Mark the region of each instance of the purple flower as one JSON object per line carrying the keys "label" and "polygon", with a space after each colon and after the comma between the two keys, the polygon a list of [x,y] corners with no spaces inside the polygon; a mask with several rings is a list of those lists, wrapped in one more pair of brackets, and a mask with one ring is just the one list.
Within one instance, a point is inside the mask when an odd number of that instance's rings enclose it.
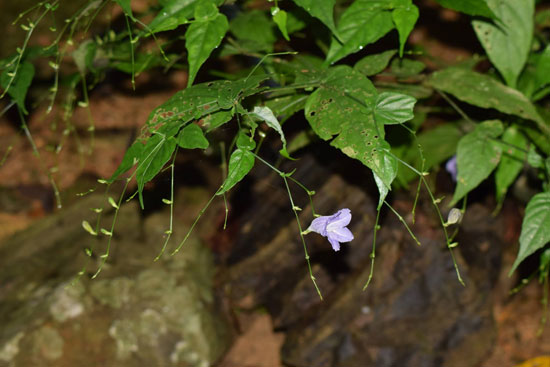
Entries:
{"label": "purple flower", "polygon": [[346,227],[350,222],[352,216],[350,210],[346,208],[340,210],[336,213],[330,216],[322,216],[314,219],[308,229],[304,233],[314,232],[318,233],[327,238],[335,252],[340,250],[340,242],[351,242],[354,238],[352,232]]}
{"label": "purple flower", "polygon": [[448,160],[445,166],[446,169],[449,174],[451,174],[453,181],[457,182],[457,158],[455,154],[451,159]]}

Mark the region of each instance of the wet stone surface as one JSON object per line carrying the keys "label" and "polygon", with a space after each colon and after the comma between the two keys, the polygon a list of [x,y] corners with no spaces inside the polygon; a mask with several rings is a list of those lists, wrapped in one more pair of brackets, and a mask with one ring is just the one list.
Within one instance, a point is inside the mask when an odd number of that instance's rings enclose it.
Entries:
{"label": "wet stone surface", "polygon": [[157,366],[208,367],[219,359],[228,346],[231,339],[228,324],[218,305],[213,289],[214,263],[210,251],[193,238],[187,244],[185,250],[173,257],[165,256],[161,261],[153,262],[162,244],[158,236],[159,228],[164,228],[169,219],[166,214],[156,213],[142,220],[136,205],[130,204],[123,207],[119,215],[112,257],[98,278],[91,280],[86,276],[73,280],[84,263],[83,247],[95,239],[81,229],[80,221],[89,216],[89,207],[97,207],[98,198],[91,197],[51,218],[38,222],[26,231],[6,240],[0,247],[0,367],[54,366],[58,367],[102,365],[131,366]]}
{"label": "wet stone surface", "polygon": [[[441,229],[433,224],[434,214],[418,208],[414,231],[421,243],[420,247],[412,240],[399,220],[390,213],[384,216],[381,229],[377,235],[376,257],[373,280],[366,291],[361,291],[369,276],[375,214],[373,200],[362,189],[308,157],[301,159],[301,170],[293,176],[315,192],[315,211],[327,216],[342,208],[350,208],[353,215],[349,228],[356,238],[350,243],[343,243],[341,252],[334,252],[325,238],[314,234],[305,236],[315,275],[325,301],[320,301],[310,280],[296,223],[276,175],[260,172],[251,188],[253,195],[268,199],[244,211],[236,223],[234,248],[248,246],[247,252],[236,252],[240,257],[229,257],[228,276],[233,302],[251,308],[266,307],[272,316],[276,330],[287,332],[282,352],[283,363],[290,366],[340,367],[396,366],[449,367],[478,366],[488,357],[496,337],[491,290],[494,286],[500,269],[500,248],[502,241],[495,233],[499,225],[482,206],[473,206],[467,214],[471,219],[462,230],[459,247],[453,251],[466,286],[460,285]],[[483,234],[484,260],[472,259],[476,244],[471,239]],[[408,201],[393,200],[410,225]],[[307,226],[312,219],[310,207],[305,207],[300,216],[303,226]],[[300,204],[308,202],[302,197],[294,200]]]}

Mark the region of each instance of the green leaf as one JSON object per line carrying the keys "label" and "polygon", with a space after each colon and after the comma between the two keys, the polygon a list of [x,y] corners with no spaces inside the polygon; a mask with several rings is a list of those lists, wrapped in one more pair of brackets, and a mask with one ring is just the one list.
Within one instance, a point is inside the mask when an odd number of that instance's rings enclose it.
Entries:
{"label": "green leaf", "polygon": [[382,37],[395,27],[394,26],[391,14],[388,10],[388,5],[386,1],[356,0],[343,13],[339,21],[337,30],[341,40],[341,42],[335,38],[331,39],[331,44],[326,58],[325,65],[332,64],[348,55],[359,51],[368,44],[373,43]]}
{"label": "green leaf", "polygon": [[550,191],[537,194],[531,198],[527,205],[523,222],[519,241],[520,243],[518,255],[509,273],[509,277],[521,262],[530,255],[539,249],[543,248],[550,240]]}
{"label": "green leaf", "polygon": [[501,74],[506,82],[508,86],[515,88],[518,77],[526,63],[528,54],[530,50],[533,33],[534,0],[489,0],[486,2],[499,19],[499,21],[495,23],[483,20],[474,20],[472,23],[475,31],[489,58]]}
{"label": "green leaf", "polygon": [[433,89],[423,85],[413,84],[398,83],[386,82],[377,82],[377,88],[379,92],[389,92],[404,93],[408,95],[417,99],[424,99],[430,97],[433,93]]}
{"label": "green leaf", "polygon": [[273,18],[274,23],[275,22],[284,38],[288,41],[290,40],[287,29],[287,13],[283,10],[282,10],[277,7],[272,7],[271,10],[271,14]]}
{"label": "green leaf", "polygon": [[373,171],[389,189],[395,176],[392,170],[387,170],[387,166],[392,166],[397,164],[395,160],[389,153],[389,145],[384,139],[384,132],[383,125],[376,125],[373,115],[373,109],[377,96],[376,90],[370,81],[364,76],[348,66],[338,66],[323,72],[324,77],[319,88],[311,94],[306,103],[305,110],[306,117],[314,132],[324,140],[329,140],[338,135],[331,143],[331,145],[342,150],[342,152],[352,158],[359,160]]}
{"label": "green leaf", "polygon": [[307,13],[300,8],[296,8],[287,12],[286,28],[289,35],[295,32],[299,31],[303,29],[308,25],[307,20],[308,18]]}
{"label": "green leaf", "polygon": [[379,191],[379,200],[377,208],[377,210],[380,210],[388,193],[389,193],[389,189],[387,187],[379,177],[373,172],[372,172],[376,184]]}
{"label": "green leaf", "polygon": [[467,14],[474,16],[480,16],[489,18],[496,19],[496,16],[487,4],[487,0],[435,0],[442,6],[454,10]]}
{"label": "green leaf", "polygon": [[233,110],[222,110],[215,112],[206,116],[198,122],[205,127],[207,132],[209,132],[223,125],[231,120],[233,116]]}
{"label": "green leaf", "polygon": [[543,168],[544,166],[544,158],[539,154],[537,152],[534,148],[535,147],[531,147],[528,152],[527,155],[527,161],[530,166],[536,168]]}
{"label": "green leaf", "polygon": [[[379,200],[377,208],[379,210],[382,206],[386,197],[391,189],[391,185],[387,185],[387,182],[393,182],[398,173],[397,166],[397,161],[392,157],[388,155],[384,155],[383,162],[381,168],[384,173],[384,177],[380,177],[373,171],[372,171],[374,178],[376,184],[379,192]],[[389,145],[388,150],[389,152]]]}
{"label": "green leaf", "polygon": [[458,170],[457,185],[452,200],[449,206],[453,206],[469,192],[476,187],[489,176],[499,163],[502,153],[502,145],[498,142],[494,140],[503,133],[502,121],[497,120],[482,121],[474,130],[460,139],[457,149],[457,172]]}
{"label": "green leaf", "polygon": [[406,58],[402,59],[395,58],[391,63],[391,73],[395,75],[398,78],[402,79],[409,78],[416,75],[420,74],[426,67],[424,63],[420,61]]}
{"label": "green leaf", "polygon": [[218,90],[218,105],[223,109],[234,108],[239,100],[253,94],[257,93],[260,89],[257,88],[261,82],[269,78],[269,76],[264,74],[260,75],[252,75],[252,76],[234,81],[224,81],[222,85]]}
{"label": "green leaf", "polygon": [[536,83],[536,90],[542,87],[545,85],[550,83],[550,45],[548,45],[543,51],[538,58],[535,69],[535,75],[534,75]]}
{"label": "green leaf", "polygon": [[25,107],[25,101],[28,89],[32,82],[35,72],[33,64],[27,61],[23,61],[17,69],[14,77],[10,74],[14,72],[13,68],[5,69],[0,76],[0,84],[4,90],[7,88],[13,77],[13,80],[7,91],[8,95],[12,98],[24,114],[29,113]]}
{"label": "green leaf", "polygon": [[[167,0],[165,1],[160,1],[162,7],[155,18],[149,23],[147,31],[155,33],[158,32],[172,30],[183,24],[185,24],[194,16],[196,5],[205,1],[203,0]],[[225,0],[215,0],[214,2],[216,6],[220,6]],[[209,1],[211,4],[212,0]]]}
{"label": "green leaf", "polygon": [[435,88],[453,95],[464,102],[483,108],[493,108],[503,113],[514,115],[541,123],[546,124],[542,119],[531,102],[522,94],[518,91],[502,84],[489,76],[461,68],[448,68],[432,74],[429,83]]}
{"label": "green leaf", "polygon": [[177,138],[177,144],[181,147],[185,149],[193,149],[197,148],[204,149],[208,148],[209,144],[208,140],[205,137],[201,129],[198,125],[191,123],[182,129]]}
{"label": "green leaf", "polygon": [[312,16],[318,19],[326,26],[327,26],[336,37],[339,37],[339,32],[336,27],[334,21],[333,15],[333,11],[336,0],[293,0],[296,4],[308,12]]}
{"label": "green leaf", "polygon": [[[224,80],[198,84],[185,89],[174,94],[171,98],[151,112],[147,122],[149,129],[154,132],[158,131],[166,135],[166,131],[173,132],[172,136],[176,134],[179,129],[193,119],[198,119],[216,112],[222,109],[226,109],[230,108],[240,99],[255,93],[259,91],[258,87],[261,82],[269,77],[265,75],[254,75],[248,78],[231,81]],[[227,118],[229,121],[228,114],[220,114],[215,117],[222,117],[222,121]]]}
{"label": "green leaf", "polygon": [[264,121],[265,121],[268,126],[276,131],[280,136],[281,141],[283,145],[283,147],[280,152],[284,156],[289,159],[290,157],[287,151],[287,142],[279,122],[269,107],[262,107],[256,106],[250,114]]}
{"label": "green leaf", "polygon": [[404,94],[389,92],[383,92],[378,96],[374,110],[375,121],[384,125],[393,124],[400,124],[410,120],[414,117],[413,111],[416,99],[410,96]]}
{"label": "green leaf", "polygon": [[391,59],[397,52],[397,50],[390,50],[377,54],[369,55],[365,57],[360,60],[354,65],[354,69],[362,73],[367,76],[375,75],[383,71],[388,65]]}
{"label": "green leaf", "polygon": [[238,134],[236,144],[238,149],[251,151],[252,150],[256,147],[256,143],[253,138],[253,137],[249,136],[244,129],[241,129]]}
{"label": "green leaf", "polygon": [[271,109],[275,115],[280,117],[282,123],[297,112],[304,109],[306,101],[310,94],[298,93],[295,94],[284,96],[274,98],[266,101],[265,105]]}
{"label": "green leaf", "polygon": [[173,154],[176,146],[176,141],[173,137],[167,138],[157,134],[155,134],[149,138],[143,149],[136,171],[136,179],[138,186],[139,197],[141,206],[143,209],[143,201],[142,192],[145,184],[153,179],[160,171]]}
{"label": "green leaf", "polygon": [[402,57],[405,43],[410,33],[413,29],[416,22],[419,16],[419,11],[417,7],[411,2],[407,6],[395,8],[392,12],[392,18],[396,28],[397,28],[399,35],[399,41],[400,45],[399,52],[399,56]]}
{"label": "green leaf", "polygon": [[195,16],[196,20],[190,25],[185,34],[186,40],[186,48],[188,52],[189,71],[188,86],[192,85],[200,66],[207,60],[213,50],[219,46],[228,29],[229,25],[226,17],[218,12],[217,8],[213,3],[205,2],[200,2],[195,9]]}
{"label": "green leaf", "polygon": [[228,191],[245,177],[254,165],[255,159],[253,154],[249,150],[236,149],[232,154],[229,161],[228,168],[228,175],[221,188],[216,194],[221,195]]}
{"label": "green leaf", "polygon": [[126,172],[136,164],[141,156],[143,151],[144,145],[139,141],[135,141],[128,149],[125,154],[122,161],[116,170],[113,174],[107,181],[111,183],[118,179],[119,176]]}
{"label": "green leaf", "polygon": [[250,41],[244,44],[256,51],[261,51],[272,52],[273,48],[273,44],[277,39],[277,38],[273,24],[264,12],[259,10],[253,10],[251,11],[241,13],[230,22],[230,32],[240,41]]}
{"label": "green leaf", "polygon": [[526,158],[527,140],[524,135],[519,132],[516,127],[511,126],[505,130],[502,136],[502,141],[506,143],[502,145],[503,147],[502,157],[495,173],[496,197],[498,203],[502,203],[504,199],[509,186],[513,183],[518,175],[521,171]]}

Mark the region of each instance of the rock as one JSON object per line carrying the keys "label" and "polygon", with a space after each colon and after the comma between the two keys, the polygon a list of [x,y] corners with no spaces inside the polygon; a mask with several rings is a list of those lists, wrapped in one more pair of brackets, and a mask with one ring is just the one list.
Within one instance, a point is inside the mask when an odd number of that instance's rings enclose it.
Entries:
{"label": "rock", "polygon": [[[310,280],[297,225],[279,177],[257,169],[256,178],[246,193],[262,199],[259,203],[251,202],[238,218],[233,218],[235,235],[234,254],[227,256],[230,266],[226,278],[233,302],[252,308],[266,307],[274,320],[276,330],[288,332],[282,351],[283,362],[290,366],[351,367],[385,366],[456,367],[480,365],[491,349],[496,334],[490,293],[500,266],[498,248],[500,239],[495,236],[483,236],[489,256],[488,260],[471,260],[476,250],[469,241],[468,228],[463,228],[461,244],[453,252],[466,285],[462,286],[457,278],[451,255],[446,247],[441,227],[431,227],[433,215],[418,206],[416,226],[411,227],[422,244],[418,246],[411,238],[401,222],[387,209],[382,217],[382,228],[377,234],[377,247],[373,281],[366,291],[361,291],[370,274],[376,197],[373,201],[363,187],[350,183],[364,180],[348,181],[344,172],[359,172],[359,170],[330,170],[307,156],[300,159],[300,169],[292,176],[314,191],[315,212],[326,215],[345,207],[350,208],[353,216],[349,227],[356,237],[350,244],[343,244],[341,252],[334,252],[325,238],[315,234],[306,235],[306,240],[315,275],[325,300],[320,301]],[[304,207],[300,214],[301,227],[306,228],[312,219],[311,207],[306,207],[307,197],[295,195],[295,204]],[[410,204],[397,198],[394,204],[405,218],[410,211]],[[474,214],[468,215],[481,224],[485,214]],[[488,230],[478,226],[473,234]],[[243,200],[238,194],[234,200]],[[300,190],[292,188],[294,194]]]}
{"label": "rock", "polygon": [[[164,256],[157,262],[152,261],[163,246],[161,234],[169,222],[169,216],[166,212],[152,214],[144,220],[140,218],[138,207],[132,203],[123,206],[119,214],[109,260],[97,279],[88,279],[95,270],[98,263],[90,264],[84,276],[74,279],[87,260],[83,250],[96,240],[81,228],[81,220],[86,219],[92,223],[89,208],[100,207],[102,203],[101,196],[92,196],[53,216],[37,222],[26,230],[15,235],[0,245],[0,367],[53,366],[57,367],[101,365],[123,367],[159,366],[208,367],[218,360],[229,346],[231,335],[227,320],[220,308],[213,287],[214,266],[212,254],[192,236],[186,244],[185,250],[172,257]],[[112,219],[111,212],[103,219],[106,227]],[[183,239],[181,234],[175,236],[174,242]]]}

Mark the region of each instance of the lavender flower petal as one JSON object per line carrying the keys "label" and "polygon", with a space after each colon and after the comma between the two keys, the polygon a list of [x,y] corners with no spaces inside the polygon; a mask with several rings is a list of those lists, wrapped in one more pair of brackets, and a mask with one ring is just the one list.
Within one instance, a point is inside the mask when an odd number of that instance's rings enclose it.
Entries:
{"label": "lavender flower petal", "polygon": [[320,234],[326,237],[327,235],[327,225],[331,217],[329,216],[320,216],[322,217],[315,218],[312,222],[309,228],[309,230]]}
{"label": "lavender flower petal", "polygon": [[449,174],[451,174],[452,179],[456,182],[457,180],[457,156],[455,155],[450,159],[448,160],[445,166],[446,169]]}
{"label": "lavender flower petal", "polygon": [[339,251],[340,249],[340,244],[337,240],[333,239],[330,237],[328,237],[328,239],[334,251]]}
{"label": "lavender flower petal", "polygon": [[352,233],[348,228],[344,227],[343,228],[339,228],[335,230],[331,231],[328,232],[328,237],[329,239],[333,239],[339,242],[348,242],[353,241],[354,237]]}
{"label": "lavender flower petal", "polygon": [[329,222],[327,226],[327,230],[330,231],[332,227],[333,228],[338,228],[347,226],[350,223],[351,219],[351,213],[349,209],[345,208],[340,210],[335,214],[330,217]]}
{"label": "lavender flower petal", "polygon": [[355,238],[352,233],[346,226],[351,222],[351,211],[347,208],[345,208],[340,210],[336,213],[330,216],[322,216],[314,219],[305,233],[312,231],[318,233],[327,238],[335,252],[340,250],[340,242],[349,242]]}

